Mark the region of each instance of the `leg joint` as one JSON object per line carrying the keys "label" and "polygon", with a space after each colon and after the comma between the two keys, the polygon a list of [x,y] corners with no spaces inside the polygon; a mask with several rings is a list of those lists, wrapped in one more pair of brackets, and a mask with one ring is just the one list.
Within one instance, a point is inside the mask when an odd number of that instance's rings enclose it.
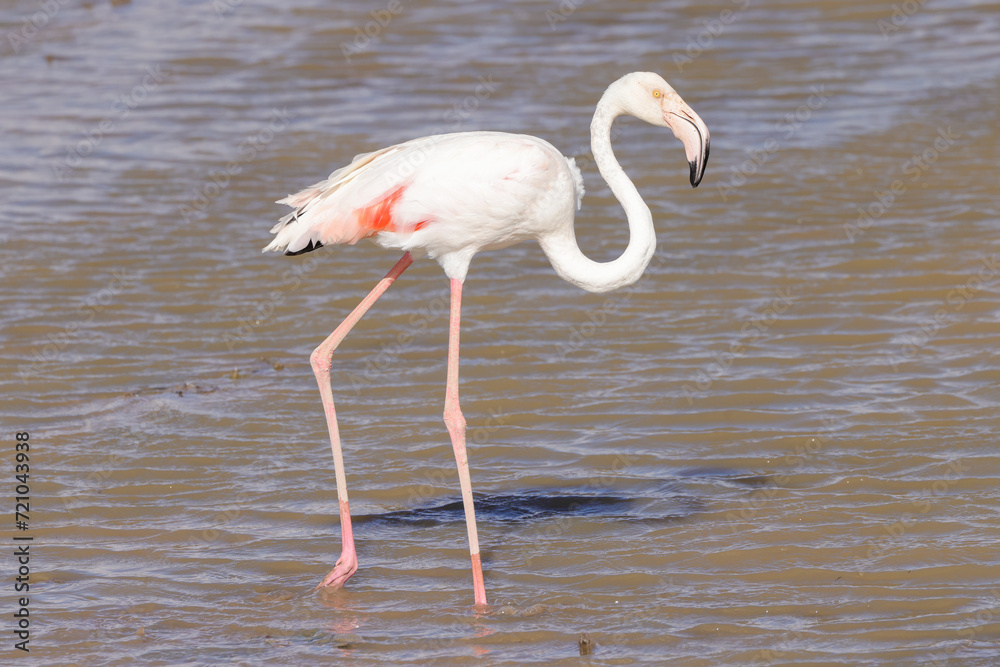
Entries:
{"label": "leg joint", "polygon": [[310,364],[315,374],[328,373],[330,369],[332,361],[332,352],[325,351],[323,345],[319,345],[310,355]]}
{"label": "leg joint", "polygon": [[466,420],[458,404],[446,403],[445,409],[443,415],[445,424],[447,425],[449,429],[456,428],[463,430],[466,428]]}

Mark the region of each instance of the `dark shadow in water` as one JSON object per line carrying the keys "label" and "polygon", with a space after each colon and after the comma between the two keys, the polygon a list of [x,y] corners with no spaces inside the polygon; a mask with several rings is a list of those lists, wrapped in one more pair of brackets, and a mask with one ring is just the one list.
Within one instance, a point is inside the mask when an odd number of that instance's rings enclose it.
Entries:
{"label": "dark shadow in water", "polygon": [[[520,523],[554,517],[596,517],[628,522],[657,524],[680,521],[705,510],[706,504],[701,498],[679,491],[684,479],[699,478],[717,481],[720,485],[755,488],[774,485],[769,475],[755,475],[746,471],[711,467],[696,467],[677,472],[679,479],[653,480],[653,489],[647,483],[632,496],[591,489],[571,493],[540,490],[531,490],[510,494],[474,494],[477,518],[484,523]],[[375,522],[398,526],[427,527],[456,522],[464,522],[464,510],[461,498],[444,503],[382,513],[356,516],[355,523]]]}
{"label": "dark shadow in water", "polygon": [[[702,510],[704,505],[701,501],[690,496],[676,495],[666,498],[633,498],[617,495],[577,494],[560,494],[540,492],[526,492],[506,495],[474,494],[477,519],[482,522],[501,523],[520,523],[557,516],[598,517],[634,522],[665,522],[683,519]],[[428,527],[454,522],[464,522],[464,510],[461,498],[443,504],[355,517],[355,523],[377,522],[418,527]]]}

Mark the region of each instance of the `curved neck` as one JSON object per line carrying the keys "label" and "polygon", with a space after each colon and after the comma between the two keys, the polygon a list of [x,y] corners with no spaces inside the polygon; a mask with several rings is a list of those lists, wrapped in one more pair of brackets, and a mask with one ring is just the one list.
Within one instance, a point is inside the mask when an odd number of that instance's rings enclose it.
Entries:
{"label": "curved neck", "polygon": [[613,261],[602,263],[591,260],[583,254],[577,243],[573,226],[569,225],[563,232],[540,240],[543,249],[556,271],[564,279],[590,292],[606,292],[634,283],[642,274],[654,254],[656,241],[651,213],[636,189],[615,158],[611,145],[611,126],[616,117],[623,113],[608,90],[599,102],[591,125],[591,144],[595,161],[601,174],[624,209],[627,217],[630,233],[629,243],[622,255]]}

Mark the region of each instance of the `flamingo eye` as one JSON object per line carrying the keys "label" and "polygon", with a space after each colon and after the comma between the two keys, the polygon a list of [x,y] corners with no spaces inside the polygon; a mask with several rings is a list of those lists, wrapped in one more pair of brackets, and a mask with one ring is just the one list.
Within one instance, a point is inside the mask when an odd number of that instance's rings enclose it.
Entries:
{"label": "flamingo eye", "polygon": [[659,89],[654,89],[652,93],[653,97],[655,98],[659,98],[663,95]]}

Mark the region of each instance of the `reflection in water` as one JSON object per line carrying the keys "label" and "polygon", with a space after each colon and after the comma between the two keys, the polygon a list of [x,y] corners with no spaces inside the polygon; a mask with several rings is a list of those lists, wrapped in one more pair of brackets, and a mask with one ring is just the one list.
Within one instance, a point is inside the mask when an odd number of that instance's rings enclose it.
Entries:
{"label": "reflection in water", "polygon": [[[546,495],[539,493],[524,492],[513,495],[493,495],[474,493],[474,499],[477,515],[482,515],[483,519],[499,523],[509,522],[518,523],[555,516],[599,517],[618,521],[629,520],[662,520],[679,519],[688,513],[659,517],[637,516],[635,511],[639,506],[651,503],[653,499],[636,499],[618,496],[596,495]],[[461,499],[439,505],[388,512],[376,515],[362,515],[357,517],[357,524],[372,521],[385,522],[390,524],[426,527],[456,521],[464,521],[464,510]],[[700,505],[696,499],[677,496],[668,500],[692,513]]]}

